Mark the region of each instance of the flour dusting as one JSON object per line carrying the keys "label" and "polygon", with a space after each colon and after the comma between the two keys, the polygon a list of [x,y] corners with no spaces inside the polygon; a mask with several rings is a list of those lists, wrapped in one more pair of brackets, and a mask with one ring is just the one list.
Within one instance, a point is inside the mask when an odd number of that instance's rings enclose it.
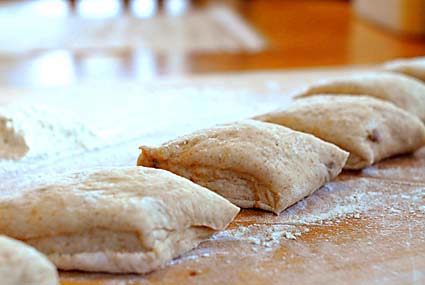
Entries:
{"label": "flour dusting", "polygon": [[388,184],[384,185],[378,180],[362,178],[358,177],[347,181],[335,181],[328,183],[323,187],[310,196],[304,199],[280,214],[278,218],[279,223],[298,225],[303,224],[328,224],[337,223],[346,218],[361,219],[363,215],[374,216],[389,215],[404,212],[408,209],[413,212],[418,212],[425,198],[425,188],[420,186],[411,186],[408,184],[403,184],[393,183],[393,188],[388,189]]}
{"label": "flour dusting", "polygon": [[252,224],[247,226],[240,226],[220,232],[214,235],[210,240],[242,241],[251,244],[253,250],[255,251],[261,248],[265,248],[270,250],[274,247],[278,246],[283,239],[291,240],[295,240],[304,233],[310,231],[306,226],[300,227],[292,225],[279,225]]}
{"label": "flour dusting", "polygon": [[[421,219],[425,213],[425,207],[423,203],[425,199],[425,187],[413,184],[401,183],[384,184],[378,180],[358,177],[344,181],[334,181],[327,184],[310,196],[304,199],[277,216],[270,213],[258,211],[254,220],[250,215],[243,215],[236,220],[237,227],[219,233],[214,236],[212,240],[237,240],[247,242],[253,245],[253,250],[257,247],[261,246],[266,248],[278,246],[282,240],[290,240],[295,241],[305,233],[309,231],[312,226],[332,226],[350,220],[359,220],[367,218],[372,218],[384,221],[389,218],[410,215]],[[245,227],[240,222],[254,222],[256,223]]]}
{"label": "flour dusting", "polygon": [[28,152],[24,154],[26,157],[47,156],[52,156],[64,151],[87,150],[93,149],[96,144],[97,135],[84,124],[66,112],[50,109],[42,105],[9,105],[11,106],[1,108],[0,113],[8,119],[9,133],[19,134],[23,141],[22,144],[28,148]]}
{"label": "flour dusting", "polygon": [[373,201],[377,201],[376,196],[381,196],[382,193],[372,192],[367,192],[367,181],[359,179],[360,183],[357,183],[355,188],[346,183],[336,182],[330,182],[312,195],[296,204],[285,211],[280,215],[280,219],[285,223],[294,224],[313,224],[317,223],[321,224],[331,220],[337,222],[341,219],[346,218],[360,218],[360,213],[366,211],[375,205]]}

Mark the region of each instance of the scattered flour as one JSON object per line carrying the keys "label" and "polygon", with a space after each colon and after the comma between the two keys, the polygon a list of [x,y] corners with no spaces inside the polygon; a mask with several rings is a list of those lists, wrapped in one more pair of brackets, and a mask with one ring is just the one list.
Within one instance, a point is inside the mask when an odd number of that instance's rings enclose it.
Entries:
{"label": "scattered flour", "polygon": [[393,189],[384,189],[389,186],[382,185],[379,180],[370,179],[358,177],[354,179],[345,181],[335,181],[328,183],[321,189],[317,191],[312,195],[304,199],[280,214],[278,218],[279,223],[299,225],[300,224],[326,224],[337,223],[346,218],[361,219],[364,213],[369,215],[398,214],[407,210],[418,212],[425,198],[425,188],[420,186],[411,186],[408,184],[400,184],[394,183]]}
{"label": "scattered flour", "polygon": [[286,232],[285,235],[286,238],[289,239],[294,240],[296,239],[296,235],[299,236],[302,234],[300,232],[296,232],[294,236],[294,234],[291,233],[293,232]]}
{"label": "scattered flour", "polygon": [[[394,216],[413,215],[419,218],[425,214],[425,207],[422,203],[425,199],[425,187],[412,184],[394,183],[388,189],[388,184],[384,185],[378,180],[357,177],[351,180],[330,182],[312,195],[301,201],[277,216],[270,213],[262,212],[255,219],[255,224],[245,226],[241,225],[216,234],[212,240],[237,240],[250,243],[254,251],[261,247],[268,248],[278,246],[283,239],[290,240],[295,240],[303,234],[309,231],[309,226],[334,225],[350,219],[377,218],[384,221],[386,217]],[[248,216],[242,216],[236,223],[241,222],[254,221]]]}
{"label": "scattered flour", "polygon": [[343,218],[354,218],[359,219],[362,212],[366,211],[375,205],[382,193],[378,192],[367,192],[367,181],[360,179],[356,179],[356,187],[352,187],[349,182],[342,183],[337,181],[328,183],[324,187],[307,198],[299,202],[282,213],[279,218],[280,222],[291,224],[322,224],[330,221],[337,222]]}
{"label": "scattered flour", "polygon": [[[21,148],[15,152],[27,157],[53,156],[65,151],[74,152],[77,150],[86,150],[93,149],[98,142],[96,134],[81,122],[65,112],[50,109],[42,105],[22,105],[17,104],[4,107],[0,110],[2,117],[7,119],[8,126],[0,130],[3,133],[9,132],[5,135],[12,136],[20,140]],[[14,145],[16,140],[9,143]]]}
{"label": "scattered flour", "polygon": [[247,226],[240,226],[236,228],[226,230],[218,233],[213,236],[210,240],[233,240],[246,242],[252,245],[252,248],[254,251],[259,249],[259,247],[268,248],[272,248],[279,245],[283,239],[295,240],[303,234],[301,233],[309,232],[308,228],[304,226],[303,227],[299,227],[292,225],[279,225],[252,224]]}

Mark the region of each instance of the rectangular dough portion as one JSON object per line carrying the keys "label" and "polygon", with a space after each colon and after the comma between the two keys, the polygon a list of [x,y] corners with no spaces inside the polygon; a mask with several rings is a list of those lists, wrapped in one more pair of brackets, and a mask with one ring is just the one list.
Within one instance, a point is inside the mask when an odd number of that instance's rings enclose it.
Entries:
{"label": "rectangular dough portion", "polygon": [[138,165],[165,169],[187,178],[216,192],[242,208],[258,208],[271,211],[277,214],[312,193],[340,173],[349,154],[334,145],[325,142],[311,135],[299,132],[277,125],[249,120],[203,129],[168,142],[159,147],[152,147],[142,146],[140,155],[138,159]]}
{"label": "rectangular dough portion", "polygon": [[400,73],[416,78],[420,80],[425,81],[425,57],[415,57],[413,58],[409,58],[399,59],[385,63],[384,68],[385,70]]}
{"label": "rectangular dough portion", "polygon": [[25,241],[47,255],[60,269],[122,273],[146,273],[164,266],[170,260],[195,247],[204,239],[212,235],[215,231],[224,229],[234,218],[240,209],[218,195],[183,178],[166,171],[140,167],[100,169],[53,177],[49,183],[36,185],[27,189],[22,189],[23,193],[13,197],[0,197],[0,233]]}
{"label": "rectangular dough portion", "polygon": [[297,97],[303,97],[321,95],[353,95],[368,96],[383,100],[388,101],[418,117],[425,123],[425,84],[414,78],[400,74],[388,72],[375,72],[373,73],[362,73],[326,79],[319,81],[308,86],[297,94]]}
{"label": "rectangular dough portion", "polygon": [[334,144],[349,152],[350,156],[344,168],[349,169],[361,169],[388,157],[413,152],[425,144],[425,127],[418,118],[388,102],[365,96],[332,96],[316,96],[298,99],[289,108],[272,112],[256,117],[257,120],[278,124],[300,131],[312,134],[326,141]]}
{"label": "rectangular dough portion", "polygon": [[0,235],[0,285],[59,285],[59,279],[56,267],[42,254],[33,248],[22,242]]}

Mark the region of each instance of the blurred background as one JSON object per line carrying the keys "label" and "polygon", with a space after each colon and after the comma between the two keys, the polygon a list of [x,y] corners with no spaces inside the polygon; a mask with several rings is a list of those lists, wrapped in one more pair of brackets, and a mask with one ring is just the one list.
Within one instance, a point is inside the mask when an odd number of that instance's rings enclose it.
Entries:
{"label": "blurred background", "polygon": [[5,86],[39,88],[37,87],[68,86],[81,82],[126,80],[147,81],[164,77],[211,73],[369,64],[373,64],[400,57],[420,56],[425,54],[425,1],[421,0],[255,0],[239,0],[219,1],[197,0],[40,0],[36,1],[0,1],[0,85]]}

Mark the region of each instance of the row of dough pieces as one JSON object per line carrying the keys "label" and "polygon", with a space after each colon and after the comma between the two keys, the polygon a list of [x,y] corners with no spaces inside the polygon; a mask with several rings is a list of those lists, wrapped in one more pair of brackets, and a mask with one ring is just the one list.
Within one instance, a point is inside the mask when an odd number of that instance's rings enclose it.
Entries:
{"label": "row of dough pieces", "polygon": [[[225,229],[238,213],[240,208],[260,208],[277,214],[307,196],[338,175],[344,169],[360,169],[394,155],[413,152],[425,144],[425,128],[421,120],[425,121],[425,85],[416,79],[394,73],[373,73],[375,74],[346,76],[314,84],[303,91],[289,108],[262,115],[249,120],[204,129],[153,148],[142,146],[137,165],[146,167],[109,168],[85,171],[56,177],[48,182],[20,191],[17,195],[0,198],[0,233],[23,241],[27,244],[0,236],[0,280],[5,284],[34,284],[43,285],[58,284],[57,271],[52,262],[60,269],[122,273],[146,273],[162,267],[170,260],[193,248],[216,231]],[[422,80],[425,73],[425,61],[413,60],[406,62],[391,63],[391,69],[400,65],[412,75],[413,69]],[[49,261],[30,246],[47,255]]]}

